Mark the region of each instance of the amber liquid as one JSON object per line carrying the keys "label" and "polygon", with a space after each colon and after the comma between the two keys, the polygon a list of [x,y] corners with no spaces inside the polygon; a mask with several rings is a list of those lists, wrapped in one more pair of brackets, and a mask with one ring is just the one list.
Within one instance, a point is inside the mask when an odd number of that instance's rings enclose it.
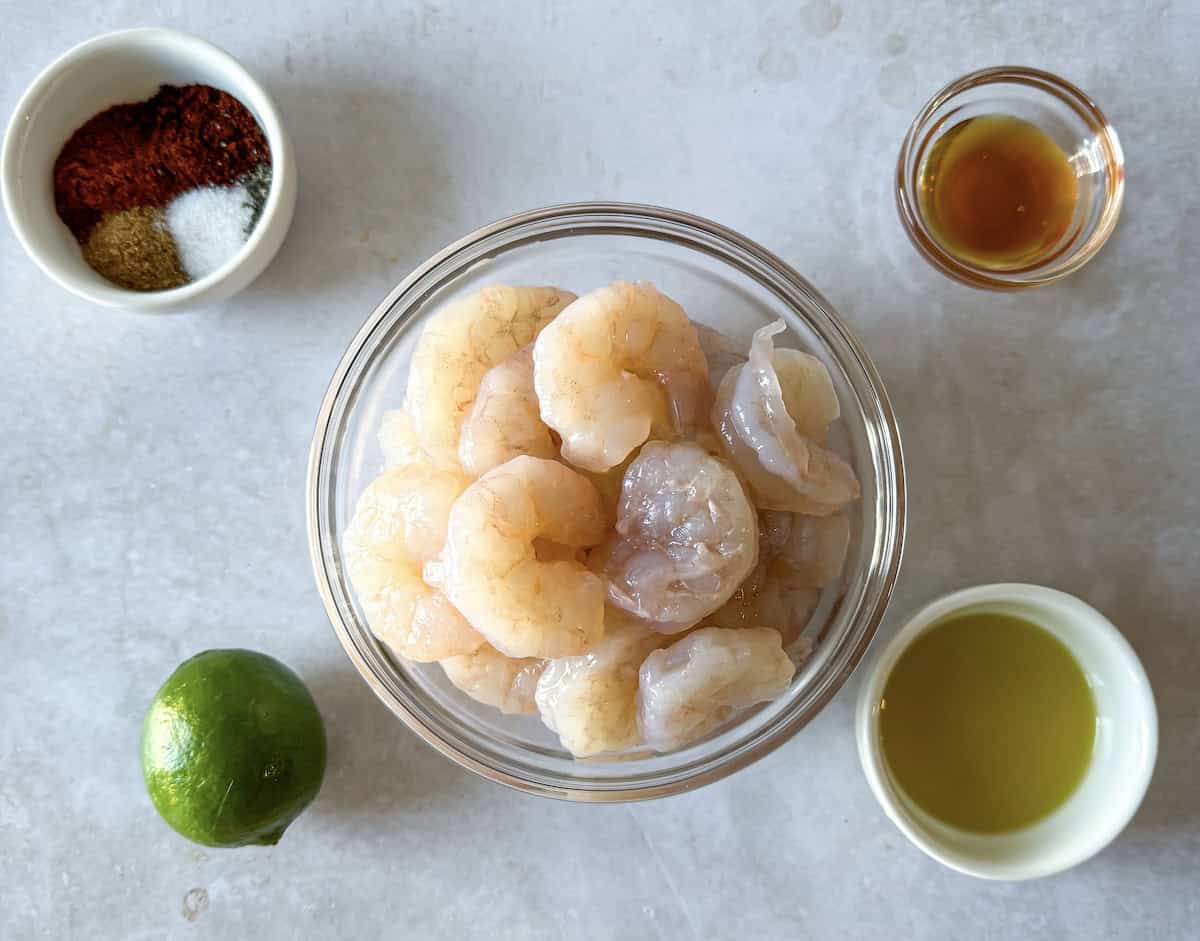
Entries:
{"label": "amber liquid", "polygon": [[1043,130],[1025,120],[1005,115],[986,115],[966,120],[952,128],[934,144],[921,172],[920,193],[922,215],[936,238],[949,253],[969,263],[996,269],[1012,269],[1032,266],[1054,252],[1071,225],[1078,196],[1077,178],[1066,154]]}

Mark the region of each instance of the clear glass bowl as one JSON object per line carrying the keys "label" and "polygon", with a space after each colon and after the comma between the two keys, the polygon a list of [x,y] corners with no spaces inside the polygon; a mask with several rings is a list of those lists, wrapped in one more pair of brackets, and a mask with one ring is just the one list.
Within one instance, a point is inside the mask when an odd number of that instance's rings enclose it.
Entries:
{"label": "clear glass bowl", "polygon": [[[951,277],[970,286],[995,290],[1014,290],[1052,283],[1079,269],[1101,249],[1117,223],[1124,195],[1124,158],[1117,134],[1099,108],[1078,87],[1051,73],[1029,68],[1008,66],[978,70],[952,82],[932,97],[913,122],[901,146],[896,175],[896,199],[901,221],[913,245],[934,267]],[[1026,119],[1050,136],[1069,158],[1078,183],[1078,198],[1071,223],[1059,241],[1028,266],[1000,270],[976,265],[946,250],[921,212],[920,183],[926,160],[939,137],[968,119],[988,114],[1001,114]]]}
{"label": "clear glass bowl", "polygon": [[[370,688],[415,732],[449,758],[491,780],[545,796],[597,802],[652,798],[687,790],[718,779],[765,755],[807,724],[836,693],[864,654],[883,615],[900,566],[905,520],[904,470],[897,424],[876,370],[840,317],[811,285],[776,257],[729,229],[684,213],[641,205],[590,203],[559,206],[522,213],[479,230],[436,254],[401,283],[365,322],[339,364],[322,404],[311,451],[307,489],[308,532],[316,579],[339,640]],[[450,298],[494,282],[552,284],[580,292],[620,279],[649,279],[682,304],[692,317],[747,343],[753,330],[781,316],[790,326],[790,341],[823,359],[841,399],[842,419],[834,429],[833,444],[854,466],[862,483],[863,499],[851,507],[852,538],[843,579],[826,590],[806,633],[815,647],[783,697],[743,715],[703,742],[673,754],[574,761],[536,716],[505,716],[468,698],[449,683],[438,666],[402,663],[372,636],[346,576],[339,546],[358,495],[383,467],[376,436],[382,413],[402,403],[410,354],[427,317]]]}

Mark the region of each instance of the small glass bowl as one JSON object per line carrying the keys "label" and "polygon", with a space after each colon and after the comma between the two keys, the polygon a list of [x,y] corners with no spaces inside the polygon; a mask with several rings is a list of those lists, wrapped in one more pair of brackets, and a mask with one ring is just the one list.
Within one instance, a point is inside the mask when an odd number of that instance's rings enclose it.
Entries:
{"label": "small glass bowl", "polygon": [[[1120,213],[1124,190],[1124,158],[1116,132],[1099,108],[1076,86],[1048,72],[1028,68],[1007,66],[975,71],[947,85],[926,104],[909,128],[899,155],[896,180],[896,202],[905,231],[919,252],[937,269],[956,280],[975,287],[996,290],[1014,290],[1052,283],[1079,269],[1096,254],[1112,232]],[[1050,136],[1068,156],[1078,181],[1078,197],[1072,222],[1058,243],[1026,267],[999,270],[976,265],[947,251],[922,216],[919,181],[932,147],[943,134],[970,118],[989,114],[1011,115],[1031,122]]]}
{"label": "small glass bowl", "polygon": [[[837,692],[864,654],[885,611],[900,565],[905,521],[904,472],[898,429],[880,379],[863,349],[825,299],[782,261],[733,231],[697,217],[665,209],[627,204],[583,203],[526,212],[485,227],[446,248],[418,268],[384,300],[354,338],[337,369],[322,404],[311,451],[307,487],[308,534],[317,583],[339,639],[356,668],[379,697],[419,736],[457,763],[493,781],[545,796],[595,802],[644,799],[681,792],[718,779],[770,752],[811,720]],[[428,317],[451,298],[492,283],[551,284],[582,292],[620,278],[651,280],[696,318],[747,345],[753,329],[782,317],[789,326],[788,345],[800,345],[826,363],[840,400],[842,417],[831,431],[832,443],[853,465],[862,483],[862,499],[848,509],[853,534],[842,579],[826,589],[804,636],[814,645],[785,695],[745,714],[704,741],[676,753],[574,761],[536,716],[506,716],[469,698],[450,684],[437,664],[411,664],[393,657],[372,635],[346,575],[339,545],[358,496],[383,467],[377,436],[381,414],[402,403],[411,351]]]}

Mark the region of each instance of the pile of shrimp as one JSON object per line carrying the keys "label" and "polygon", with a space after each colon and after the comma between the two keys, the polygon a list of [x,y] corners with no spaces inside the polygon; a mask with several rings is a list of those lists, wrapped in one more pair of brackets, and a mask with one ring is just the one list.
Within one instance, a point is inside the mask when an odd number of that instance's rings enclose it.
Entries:
{"label": "pile of shrimp", "polygon": [[810,647],[803,633],[824,589],[840,579],[851,534],[845,508],[861,495],[854,469],[827,445],[828,429],[840,416],[837,394],[825,365],[808,353],[775,347],[782,321],[758,329],[746,351],[725,336],[690,320],[680,305],[648,283],[618,282],[581,296],[553,287],[493,285],[451,303],[431,318],[412,356],[403,408],[385,414],[379,436],[386,469],[362,493],[342,543],[346,569],[371,631],[401,659],[440,664],[451,684],[478,701],[509,714],[536,713],[574,757],[682,749],[716,732],[743,710],[783,694]]}

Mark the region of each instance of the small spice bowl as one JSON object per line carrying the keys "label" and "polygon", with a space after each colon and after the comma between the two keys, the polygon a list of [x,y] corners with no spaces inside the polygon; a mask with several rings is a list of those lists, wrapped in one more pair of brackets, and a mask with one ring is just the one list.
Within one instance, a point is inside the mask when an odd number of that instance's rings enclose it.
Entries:
{"label": "small spice bowl", "polygon": [[[1013,290],[1049,284],[1079,269],[1101,249],[1116,225],[1124,195],[1124,159],[1117,134],[1099,108],[1077,87],[1052,73],[1024,67],[1006,66],[975,71],[950,83],[930,99],[913,122],[903,142],[896,171],[896,197],[899,214],[906,233],[922,256],[941,272],[969,286],[994,290]],[[922,211],[921,182],[926,163],[940,138],[969,119],[994,114],[1023,119],[1041,130],[1063,151],[1075,176],[1078,194],[1071,220],[1055,243],[1025,266],[1003,269],[984,267],[946,249]]]}
{"label": "small spice bowl", "polygon": [[[75,295],[101,306],[140,312],[164,312],[196,307],[226,299],[249,285],[267,266],[281,246],[292,219],[297,191],[297,173],[293,148],[274,105],[264,88],[231,56],[202,39],[167,28],[139,28],[106,34],[77,45],[50,65],[36,79],[19,102],[8,127],[0,160],[0,187],[10,223],[27,253],[49,276]],[[265,134],[271,153],[272,182],[262,213],[243,247],[214,272],[180,287],[150,292],[129,291],[108,281],[85,263],[80,246],[56,213],[53,186],[53,166],[64,143],[82,123],[113,105],[147,100],[164,84],[181,84],[203,83],[232,94],[249,109]]]}
{"label": "small spice bowl", "polygon": [[[965,589],[938,599],[913,615],[869,665],[859,695],[855,718],[858,755],[871,789],[887,815],[914,845],[947,867],[981,878],[1016,881],[1048,876],[1077,865],[1100,851],[1120,833],[1139,807],[1153,773],[1158,744],[1157,715],[1152,690],[1138,657],[1118,629],[1099,612],[1074,596],[1042,586],[1022,584],[992,584]],[[890,676],[905,651],[927,631],[957,616],[982,613],[1008,615],[1044,628],[1070,652],[1088,683],[1095,705],[1095,737],[1089,763],[1073,793],[1050,814],[1023,828],[995,833],[971,833],[948,825],[927,813],[904,793],[889,767],[882,744],[880,704]]]}

